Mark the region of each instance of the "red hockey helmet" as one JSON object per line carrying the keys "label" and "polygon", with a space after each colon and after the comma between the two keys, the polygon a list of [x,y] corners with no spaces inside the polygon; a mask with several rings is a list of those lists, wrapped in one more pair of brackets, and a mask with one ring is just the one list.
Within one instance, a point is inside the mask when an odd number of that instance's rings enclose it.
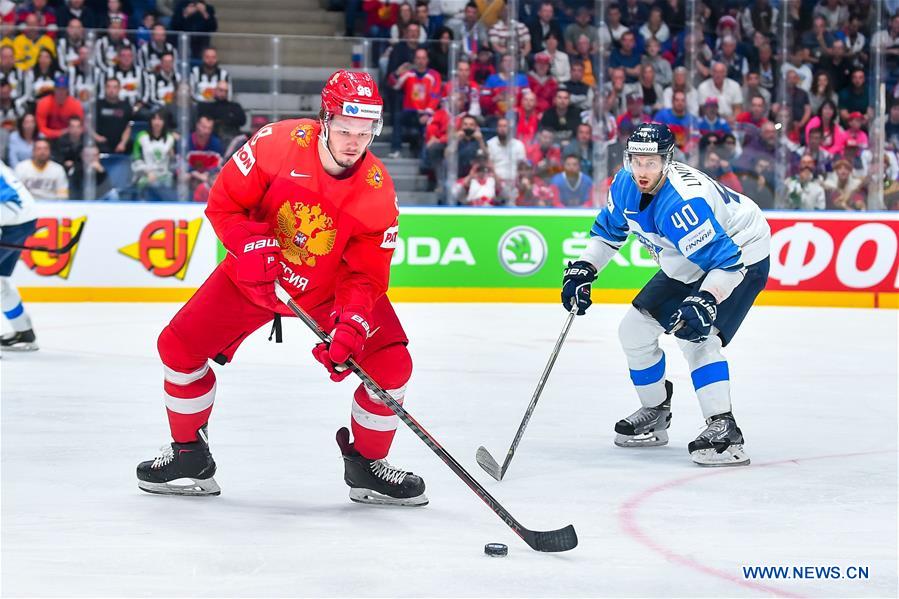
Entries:
{"label": "red hockey helmet", "polygon": [[345,116],[373,121],[373,136],[379,135],[383,125],[382,113],[383,109],[383,102],[375,82],[371,75],[365,72],[356,72],[344,70],[339,70],[331,76],[321,92],[321,97],[323,124],[326,129],[332,116]]}

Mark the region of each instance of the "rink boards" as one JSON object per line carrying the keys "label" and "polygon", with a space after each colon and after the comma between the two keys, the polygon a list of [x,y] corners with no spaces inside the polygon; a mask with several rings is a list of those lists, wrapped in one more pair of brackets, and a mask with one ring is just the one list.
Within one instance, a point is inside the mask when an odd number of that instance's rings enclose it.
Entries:
{"label": "rink boards", "polygon": [[[84,226],[83,236],[70,254],[59,256],[37,251],[24,252],[13,277],[26,301],[184,301],[202,283],[224,254],[201,204],[169,203],[40,202],[39,229],[26,244],[56,247],[66,243],[80,226]],[[402,208],[399,231],[384,243],[395,243],[390,296],[396,301],[427,302],[557,302],[562,268],[582,252],[595,214],[593,210]],[[774,305],[899,308],[898,274],[899,216],[889,213],[837,213],[767,212],[772,231],[771,278],[758,303]],[[626,304],[658,268],[648,251],[633,236],[602,274],[594,287],[594,301]],[[312,237],[319,232],[298,218],[296,228]]]}

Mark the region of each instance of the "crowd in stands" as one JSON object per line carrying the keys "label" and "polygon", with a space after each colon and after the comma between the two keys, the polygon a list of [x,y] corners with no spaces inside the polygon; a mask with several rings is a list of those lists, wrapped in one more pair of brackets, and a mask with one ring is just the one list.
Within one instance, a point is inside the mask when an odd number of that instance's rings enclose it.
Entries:
{"label": "crowd in stands", "polygon": [[[652,121],[666,123],[677,137],[678,159],[690,162],[766,208],[865,210],[868,185],[884,185],[886,207],[899,210],[899,2],[864,0],[696,0],[697,27],[687,33],[685,0],[608,0],[606,15],[594,15],[594,3],[577,0],[520,0],[518,14],[509,15],[503,0],[348,0],[345,33],[380,38],[374,46],[393,125],[390,157],[398,157],[406,144],[445,203],[468,205],[582,206],[599,204],[621,162],[623,142],[638,124]],[[872,56],[876,47],[883,51],[887,109],[883,180],[874,182]],[[455,41],[461,49],[454,65],[450,65],[448,47]],[[456,154],[457,172],[446,174],[446,156]],[[789,21],[787,44],[781,42],[782,20]],[[594,155],[605,156],[606,165],[594,165]],[[592,181],[595,172],[610,176],[603,181]]]}
{"label": "crowd in stands", "polygon": [[[202,200],[230,148],[244,142],[240,132],[247,120],[244,110],[232,100],[231,80],[210,43],[209,34],[217,30],[215,9],[207,0],[27,0],[19,2],[0,0],[0,155],[38,199],[85,199],[87,180],[92,179],[97,198],[177,199],[178,178],[182,179],[191,195]],[[189,110],[190,132],[185,170],[177,168],[176,147],[181,140],[175,126],[183,110]],[[180,61],[177,36],[181,32],[191,33],[188,44],[189,80],[184,81],[178,67]]]}

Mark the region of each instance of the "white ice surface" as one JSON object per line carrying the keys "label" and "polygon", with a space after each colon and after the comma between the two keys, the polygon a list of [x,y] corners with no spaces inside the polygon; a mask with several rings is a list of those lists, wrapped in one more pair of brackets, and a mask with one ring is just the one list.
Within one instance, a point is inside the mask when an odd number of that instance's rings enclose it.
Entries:
{"label": "white ice surface", "polygon": [[[575,524],[581,544],[568,554],[540,554],[529,549],[402,424],[390,460],[426,477],[430,506],[413,509],[376,508],[349,503],[334,433],[347,422],[354,381],[333,385],[309,355],[313,337],[296,321],[285,321],[285,343],[277,346],[260,330],[243,345],[231,366],[215,368],[220,386],[209,430],[223,495],[209,498],[160,497],[138,491],[133,468],[169,439],[154,340],[178,306],[171,304],[31,304],[41,350],[31,354],[2,354],[2,371],[2,577],[2,596],[483,596],[703,596],[897,596],[897,312],[885,310],[754,308],[727,354],[734,383],[734,411],[746,438],[751,467],[703,470],[690,462],[685,446],[703,428],[685,363],[671,339],[663,339],[675,392],[669,446],[632,451],[613,446],[613,424],[638,406],[617,339],[617,325],[625,306],[597,306],[577,320],[504,482],[494,482],[474,462],[475,449],[483,443],[501,461],[565,318],[561,308],[550,305],[397,305],[411,339],[415,370],[405,404],[411,413],[526,526],[540,530]],[[743,566],[868,566],[868,580],[744,580]],[[483,555],[485,542],[508,543],[510,555],[503,559]]]}

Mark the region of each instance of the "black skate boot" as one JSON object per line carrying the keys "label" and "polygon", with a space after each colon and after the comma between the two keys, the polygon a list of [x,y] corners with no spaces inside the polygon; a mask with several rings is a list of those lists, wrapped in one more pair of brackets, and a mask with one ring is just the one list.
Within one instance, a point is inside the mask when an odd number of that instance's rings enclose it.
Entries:
{"label": "black skate boot", "polygon": [[672,417],[671,410],[671,400],[673,393],[673,384],[666,380],[664,384],[666,392],[666,399],[656,407],[650,408],[642,407],[631,415],[617,422],[615,426],[616,436],[615,445],[622,447],[650,447],[667,445],[669,439],[667,431]]}
{"label": "black skate boot", "polygon": [[36,337],[32,329],[22,331],[17,331],[4,336],[0,338],[0,349],[12,351],[35,351],[39,349],[36,343]]}
{"label": "black skate boot", "polygon": [[349,431],[345,427],[338,430],[336,438],[344,460],[345,470],[344,478],[350,489],[349,497],[353,502],[381,505],[422,506],[427,504],[428,500],[424,493],[425,484],[422,478],[411,472],[407,472],[393,467],[385,459],[371,460],[360,455],[349,441]]}
{"label": "black skate boot", "polygon": [[694,462],[703,466],[741,466],[750,464],[750,460],[743,450],[744,439],[741,431],[737,425],[731,412],[713,416],[706,420],[707,427],[697,438],[688,445],[688,449]]}
{"label": "black skate boot", "polygon": [[142,462],[137,467],[138,487],[148,493],[171,495],[220,495],[220,488],[213,478],[217,468],[208,447],[208,438],[205,426],[197,431],[198,440],[190,443],[172,443],[161,448],[161,453],[153,460]]}

